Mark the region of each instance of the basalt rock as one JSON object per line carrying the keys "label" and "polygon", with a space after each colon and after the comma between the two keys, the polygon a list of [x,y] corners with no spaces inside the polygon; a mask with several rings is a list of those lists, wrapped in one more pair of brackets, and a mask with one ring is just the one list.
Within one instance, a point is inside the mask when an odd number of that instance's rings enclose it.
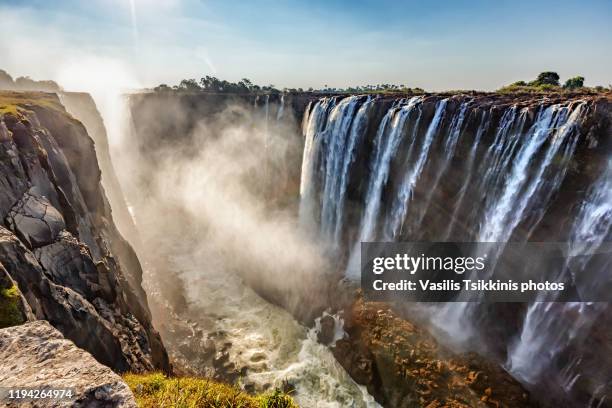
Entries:
{"label": "basalt rock", "polygon": [[123,238],[114,223],[111,209],[100,181],[101,175],[93,142],[83,125],[67,113],[55,95],[38,93],[6,93],[0,93],[0,106],[10,106],[6,113],[0,115],[0,221],[0,263],[19,288],[36,318],[47,320],[65,336],[90,353],[100,362],[118,371],[171,370],[167,354],[158,333],[153,327],[145,293],[140,285],[142,269],[133,249]]}

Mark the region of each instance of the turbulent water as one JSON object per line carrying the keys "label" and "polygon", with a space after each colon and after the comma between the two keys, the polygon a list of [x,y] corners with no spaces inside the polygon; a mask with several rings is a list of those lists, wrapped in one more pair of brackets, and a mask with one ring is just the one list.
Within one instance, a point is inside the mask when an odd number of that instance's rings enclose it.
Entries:
{"label": "turbulent water", "polygon": [[[359,242],[408,240],[503,242],[529,240],[547,219],[549,210],[573,166],[575,153],[582,136],[581,127],[590,110],[588,103],[581,100],[555,104],[543,101],[525,106],[506,104],[477,106],[471,98],[463,97],[442,99],[417,97],[377,102],[386,107],[379,116],[367,115],[375,102],[369,97],[352,96],[344,98],[322,98],[308,107],[303,129],[306,141],[301,186],[301,218],[320,224],[322,238],[350,252],[346,275],[353,280],[359,277]],[[599,303],[552,303],[534,302],[528,306],[521,328],[507,344],[507,370],[528,385],[551,381],[546,376],[558,376],[553,380],[563,393],[571,395],[579,377],[590,375],[582,362],[584,338],[607,306]],[[569,255],[594,253],[611,240],[612,207],[612,172],[610,161],[599,179],[593,183],[573,217],[575,221],[562,238],[567,241]],[[432,321],[456,340],[468,341],[487,329],[478,326],[486,313],[477,303],[430,306]],[[591,258],[582,256],[570,265],[577,287],[590,290],[609,279],[610,261],[600,264],[588,279],[584,278],[585,268]],[[594,379],[590,390],[594,406],[605,401],[606,380]],[[360,208],[358,215],[348,222],[349,208]],[[348,189],[353,191],[354,202],[345,203]],[[369,127],[375,129],[369,141],[363,130]],[[361,163],[354,161],[360,153]]]}
{"label": "turbulent water", "polygon": [[[240,368],[246,367],[246,375],[240,380],[243,385],[250,384],[257,390],[261,391],[274,387],[282,388],[286,382],[296,388],[292,394],[297,403],[304,407],[354,407],[373,408],[379,406],[362,386],[357,385],[336,361],[328,347],[317,342],[317,326],[309,329],[301,325],[286,311],[265,301],[234,274],[209,273],[201,267],[213,255],[199,252],[184,253],[184,247],[177,247],[172,258],[172,265],[179,270],[188,290],[187,296],[192,306],[186,316],[200,329],[212,334],[218,350],[227,349],[230,361]],[[343,335],[336,332],[336,337]]]}

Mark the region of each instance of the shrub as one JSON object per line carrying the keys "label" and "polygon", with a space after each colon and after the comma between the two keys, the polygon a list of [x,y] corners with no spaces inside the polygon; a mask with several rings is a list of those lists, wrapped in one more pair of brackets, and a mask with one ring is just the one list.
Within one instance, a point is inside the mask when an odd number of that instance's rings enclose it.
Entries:
{"label": "shrub", "polygon": [[581,76],[577,76],[572,78],[567,79],[563,86],[565,88],[569,89],[573,89],[580,88],[584,86],[584,80],[585,78]]}

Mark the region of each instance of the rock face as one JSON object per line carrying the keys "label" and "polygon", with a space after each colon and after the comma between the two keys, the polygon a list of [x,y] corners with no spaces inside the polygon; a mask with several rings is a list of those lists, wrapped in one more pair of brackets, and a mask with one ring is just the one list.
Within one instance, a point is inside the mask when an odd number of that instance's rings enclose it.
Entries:
{"label": "rock face", "polygon": [[142,270],[134,251],[115,226],[110,207],[100,182],[101,175],[93,142],[83,125],[67,113],[56,96],[51,94],[6,92],[0,94],[0,264],[7,275],[16,283],[36,318],[46,320],[79,347],[88,351],[100,362],[118,371],[171,370],[167,355],[159,336],[153,327],[145,293],[140,285]]}
{"label": "rock face", "polygon": [[90,354],[79,348],[71,341],[66,339],[46,321],[36,321],[13,327],[0,329],[0,382],[3,387],[28,388],[71,389],[73,397],[69,399],[57,400],[43,399],[12,403],[7,399],[7,395],[0,396],[0,402],[3,406],[36,407],[136,407],[134,398],[127,384],[109,368],[98,363]]}
{"label": "rock face", "polygon": [[348,317],[345,328],[349,334],[348,338],[340,339],[332,350],[338,360],[357,382],[367,384],[368,389],[384,406],[397,407],[410,407],[419,406],[432,408],[443,407],[509,407],[524,408],[538,405],[529,401],[529,396],[518,382],[497,365],[489,362],[473,353],[455,354],[438,344],[433,336],[409,321],[398,317],[388,305],[383,303],[364,302],[359,299],[347,313]]}

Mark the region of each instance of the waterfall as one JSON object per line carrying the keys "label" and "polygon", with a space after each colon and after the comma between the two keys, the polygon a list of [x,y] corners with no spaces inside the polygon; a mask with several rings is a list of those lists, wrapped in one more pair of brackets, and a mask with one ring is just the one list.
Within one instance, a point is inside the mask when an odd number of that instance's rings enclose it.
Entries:
{"label": "waterfall", "polygon": [[[348,184],[350,167],[354,162],[357,148],[362,141],[367,127],[370,112],[374,104],[372,98],[368,97],[365,103],[359,109],[352,124],[349,134],[346,150],[340,171],[339,190],[337,195],[336,214],[336,220],[334,228],[334,242],[339,242],[343,224],[344,208],[347,188]],[[336,198],[331,197],[332,200]]]}
{"label": "waterfall", "polygon": [[284,112],[285,102],[285,96],[286,95],[282,94],[280,100],[280,104],[278,108],[276,119],[277,122],[281,120],[283,116]]}
{"label": "waterfall", "polygon": [[[405,176],[394,201],[386,228],[386,237],[393,239],[397,238],[402,229],[415,184],[420,176],[428,156],[434,138],[437,134],[443,117],[448,99],[444,99],[437,103],[434,116],[426,132],[424,141],[417,159],[413,167],[411,167]],[[448,150],[455,143],[451,142],[447,146]],[[458,137],[458,135],[451,135],[451,137]]]}
{"label": "waterfall", "polygon": [[[520,335],[510,349],[507,365],[510,372],[527,382],[535,382],[549,365],[553,364],[556,357],[579,338],[585,336],[600,314],[606,310],[607,303],[587,303],[571,302],[565,303],[535,302],[529,306]],[[589,255],[595,253],[612,240],[612,159],[608,158],[607,166],[600,178],[591,188],[581,206],[572,229],[568,246],[568,261],[565,266],[570,269],[575,279],[586,272],[586,264],[590,259]],[[610,261],[598,268],[592,269],[586,280],[588,286],[583,290],[597,290],[593,286],[609,280]],[[575,365],[567,364],[566,369],[566,377],[574,379],[577,374]],[[566,384],[570,389],[572,384],[570,380]],[[610,251],[609,245],[604,250]],[[563,316],[575,318],[559,318]]]}
{"label": "waterfall", "polygon": [[[356,148],[360,145],[368,123],[368,116],[373,105],[373,98],[367,97],[352,96],[340,100],[325,98],[314,105],[309,111],[303,125],[305,139],[304,158],[302,167],[300,217],[305,222],[316,219],[315,203],[320,203],[320,234],[335,248],[339,243],[343,226],[345,197],[348,185],[351,165],[355,161]],[[318,185],[322,186],[318,196],[314,189]]]}
{"label": "waterfall", "polygon": [[422,98],[418,97],[412,97],[405,105],[393,108],[389,110],[383,119],[378,129],[374,143],[374,153],[372,161],[370,183],[369,181],[365,203],[365,209],[361,224],[359,236],[361,241],[369,241],[375,239],[375,229],[381,203],[381,194],[389,176],[391,161],[395,154],[405,130],[405,125],[408,119],[415,110],[419,112],[417,119],[417,124],[420,120],[420,111],[418,108]]}
{"label": "waterfall", "polygon": [[[480,102],[478,97],[416,97],[383,102],[381,98],[349,96],[342,98],[322,98],[309,104],[303,119],[305,146],[302,167],[300,217],[306,214],[318,227],[316,232],[348,255],[345,276],[352,280],[360,279],[360,243],[364,241],[410,239],[456,240],[490,242],[526,241],[541,229],[555,227],[560,238],[569,237],[567,246],[568,262],[561,270],[547,271],[549,277],[572,276],[578,294],[608,288],[610,261],[595,263],[590,255],[601,251],[612,238],[612,158],[592,187],[585,186],[581,205],[561,203],[559,196],[577,194],[574,187],[563,190],[568,178],[575,178],[577,154],[585,133],[583,125],[592,111],[590,102],[580,100],[564,103],[552,103],[546,100],[517,104]],[[579,350],[589,342],[588,334],[594,324],[609,308],[607,303],[548,303],[540,299],[527,305],[525,316],[518,316],[520,328],[504,341],[507,352],[506,368],[525,384],[536,384],[557,373],[558,392],[569,394],[589,371]],[[488,311],[477,302],[423,306],[434,325],[458,341],[465,341],[488,329],[479,325]],[[592,398],[593,406],[601,404],[609,388],[598,382]],[[361,211],[351,213],[351,225],[347,225],[347,191]],[[554,219],[560,210],[574,222],[565,226]],[[598,145],[590,141],[587,148],[594,149]]]}
{"label": "waterfall", "polygon": [[350,131],[357,109],[359,99],[356,95],[343,99],[333,108],[330,114],[324,135],[324,140],[326,153],[323,157],[322,169],[323,179],[321,214],[321,220],[320,224],[322,236],[335,245],[334,241],[338,199],[340,192],[340,173],[344,159]]}
{"label": "waterfall", "polygon": [[447,229],[443,236],[444,236],[444,241],[449,241],[453,238],[452,236],[453,228],[458,218],[458,215],[463,206],[465,198],[473,179],[476,154],[481,142],[482,137],[489,129],[491,122],[491,110],[486,110],[482,112],[481,119],[477,128],[475,138],[471,148],[470,148],[466,163],[464,168],[467,173],[465,181],[462,185],[455,204],[453,207],[453,212]]}
{"label": "waterfall", "polygon": [[[507,242],[515,228],[524,217],[524,212],[534,198],[540,198],[537,193],[542,189],[543,177],[549,166],[568,138],[573,138],[569,142],[569,146],[575,146],[577,136],[576,127],[586,104],[582,103],[569,114],[569,108],[556,105],[551,106],[543,110],[538,116],[535,122],[527,133],[524,141],[513,160],[513,165],[506,179],[499,197],[493,200],[485,212],[479,237],[480,242]],[[536,155],[544,146],[546,140],[552,140],[547,149],[541,162],[537,163]],[[573,153],[573,148],[565,150],[563,162],[567,162],[567,158]],[[509,157],[504,157],[501,168],[505,168],[510,161]],[[550,187],[554,192],[560,183],[560,178],[555,178],[556,184]],[[520,137],[516,137],[509,145],[516,146]],[[511,155],[513,148],[505,155]],[[500,171],[496,165],[496,171]]]}
{"label": "waterfall", "polygon": [[330,111],[336,104],[336,98],[324,98],[316,102],[308,112],[307,119],[304,123],[304,139],[305,137],[300,184],[300,206],[299,211],[300,223],[304,228],[308,228],[316,219],[316,213],[317,207],[316,202],[317,198],[316,183],[317,170],[319,165],[319,153],[322,149],[322,141],[323,137],[322,133],[325,128],[328,115]]}

